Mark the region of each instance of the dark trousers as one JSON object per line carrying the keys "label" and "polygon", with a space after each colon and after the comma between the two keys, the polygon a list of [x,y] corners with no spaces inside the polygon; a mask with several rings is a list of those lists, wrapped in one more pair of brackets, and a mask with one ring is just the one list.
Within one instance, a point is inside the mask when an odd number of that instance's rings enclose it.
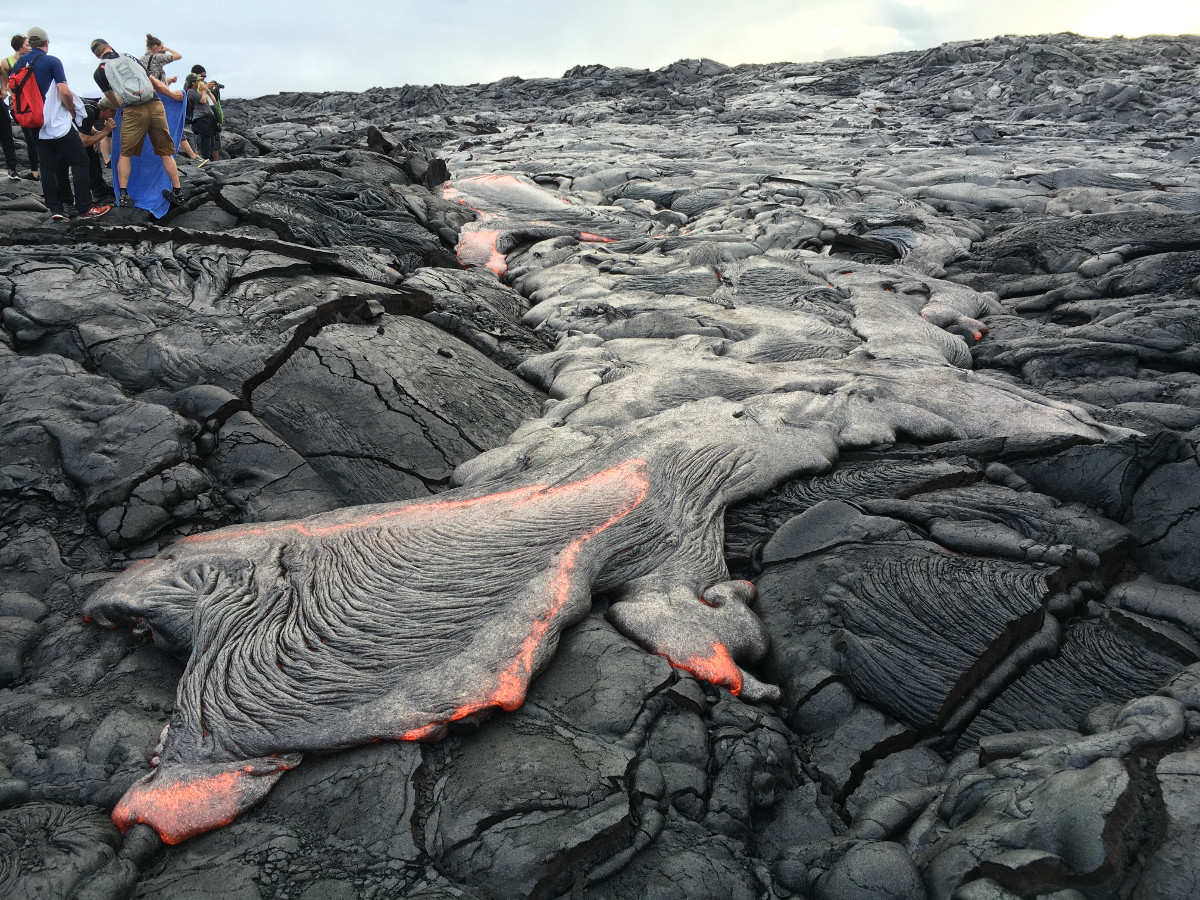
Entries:
{"label": "dark trousers", "polygon": [[70,181],[74,188],[74,199],[77,212],[82,214],[93,206],[89,182],[89,161],[78,132],[72,128],[65,136],[55,139],[39,140],[38,151],[41,168],[41,184],[46,205],[53,214],[65,211],[61,194],[69,194],[70,184],[60,183],[57,177],[60,159],[70,167],[71,177]]}
{"label": "dark trousers", "polygon": [[[88,157],[89,167],[89,188],[94,202],[105,202],[112,200],[112,189],[104,178],[104,165],[101,157],[95,146],[83,148]],[[64,159],[60,159],[57,168],[57,179],[59,185],[65,185],[69,183],[71,165]]]}
{"label": "dark trousers", "polygon": [[29,158],[29,163],[31,171],[39,171],[38,147],[39,141],[39,129],[21,127],[26,144],[27,151]]}
{"label": "dark trousers", "polygon": [[0,144],[8,171],[17,172],[18,166],[12,130],[12,122],[6,103],[0,100]]}
{"label": "dark trousers", "polygon": [[105,166],[97,145],[85,149],[88,155],[89,161],[90,186],[94,202],[111,202],[113,195],[112,189],[105,179],[104,172]]}
{"label": "dark trousers", "polygon": [[197,139],[197,150],[200,156],[206,159],[213,160],[216,152],[220,150],[221,146],[219,130],[207,133],[198,130],[194,132]]}

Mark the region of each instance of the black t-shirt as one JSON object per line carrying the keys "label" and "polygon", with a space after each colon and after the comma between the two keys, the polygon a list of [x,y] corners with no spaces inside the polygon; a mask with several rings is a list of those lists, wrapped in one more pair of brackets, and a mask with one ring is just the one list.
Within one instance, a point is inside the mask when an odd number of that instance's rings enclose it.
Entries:
{"label": "black t-shirt", "polygon": [[82,135],[90,136],[96,133],[99,122],[99,108],[97,102],[89,99],[84,99],[85,116],[79,130]]}
{"label": "black t-shirt", "polygon": [[[101,90],[106,93],[111,90],[111,86],[104,69],[106,63],[102,61],[95,71],[93,76],[95,82]],[[106,60],[118,58],[119,54],[114,51],[105,54],[102,60]]]}

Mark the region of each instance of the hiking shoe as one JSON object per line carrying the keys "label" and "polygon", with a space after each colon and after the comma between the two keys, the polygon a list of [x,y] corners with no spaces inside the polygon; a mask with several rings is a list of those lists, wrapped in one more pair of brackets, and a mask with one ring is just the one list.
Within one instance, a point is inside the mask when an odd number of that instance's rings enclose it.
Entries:
{"label": "hiking shoe", "polygon": [[52,222],[65,222],[68,220],[68,216],[63,212],[57,212],[52,214],[51,219]]}
{"label": "hiking shoe", "polygon": [[134,202],[130,196],[126,193],[122,192],[118,201],[119,208],[134,208]]}
{"label": "hiking shoe", "polygon": [[18,181],[22,178],[17,171],[18,170],[8,170],[8,179],[11,181]]}
{"label": "hiking shoe", "polygon": [[177,188],[163,190],[163,197],[172,205],[184,205],[184,198],[181,190]]}
{"label": "hiking shoe", "polygon": [[95,205],[82,214],[81,218],[88,219],[94,219],[104,215],[111,209],[111,205]]}

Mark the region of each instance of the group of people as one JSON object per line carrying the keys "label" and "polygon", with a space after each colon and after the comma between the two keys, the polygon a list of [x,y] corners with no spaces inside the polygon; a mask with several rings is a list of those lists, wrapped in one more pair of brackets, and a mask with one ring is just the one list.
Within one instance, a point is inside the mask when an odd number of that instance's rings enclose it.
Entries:
{"label": "group of people", "polygon": [[[220,133],[224,117],[220,98],[221,84],[209,80],[204,66],[196,65],[186,77],[183,92],[170,87],[179,79],[165,76],[164,67],[183,58],[154,35],[146,34],[146,53],[139,58],[119,53],[104,39],[92,40],[91,51],[100,63],[92,76],[103,95],[96,100],[79,96],[69,86],[61,61],[48,53],[50,41],[45,30],[38,26],[12,38],[13,55],[0,60],[0,141],[10,180],[19,180],[13,126],[18,108],[17,92],[32,91],[31,77],[41,98],[42,124],[38,127],[21,126],[30,162],[29,177],[38,180],[53,221],[67,221],[69,214],[88,219],[104,215],[112,208],[101,199],[111,190],[103,174],[109,163],[116,110],[122,110],[116,173],[119,207],[131,207],[135,204],[128,191],[133,156],[140,156],[147,137],[172,185],[162,195],[172,206],[183,203],[175,155],[179,151],[202,166],[220,156]],[[186,104],[185,133],[176,148],[160,94]],[[11,94],[12,108],[4,101]],[[73,198],[74,210],[66,209]]]}

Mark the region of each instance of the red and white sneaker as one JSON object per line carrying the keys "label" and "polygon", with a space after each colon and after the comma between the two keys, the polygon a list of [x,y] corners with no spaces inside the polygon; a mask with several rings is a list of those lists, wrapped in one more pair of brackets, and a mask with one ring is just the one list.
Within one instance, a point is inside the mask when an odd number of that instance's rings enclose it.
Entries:
{"label": "red and white sneaker", "polygon": [[94,219],[104,215],[111,209],[111,205],[94,205],[80,216],[83,219]]}

